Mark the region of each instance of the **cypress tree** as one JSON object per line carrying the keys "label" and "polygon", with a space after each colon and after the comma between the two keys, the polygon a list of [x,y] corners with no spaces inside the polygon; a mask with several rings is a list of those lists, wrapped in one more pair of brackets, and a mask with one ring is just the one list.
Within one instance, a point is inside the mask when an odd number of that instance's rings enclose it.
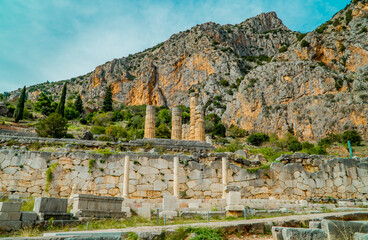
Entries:
{"label": "cypress tree", "polygon": [[19,98],[15,112],[15,122],[17,123],[24,118],[23,117],[23,116],[26,93],[26,88],[24,85],[24,87]]}
{"label": "cypress tree", "polygon": [[108,86],[107,88],[105,97],[103,102],[103,106],[102,108],[103,112],[106,112],[113,111],[113,105],[112,94],[112,90],[111,86]]}
{"label": "cypress tree", "polygon": [[83,102],[80,96],[81,95],[78,95],[76,100],[74,104],[74,106],[77,112],[78,111],[81,115],[84,111],[83,106]]}
{"label": "cypress tree", "polygon": [[56,110],[56,113],[60,114],[63,118],[64,116],[65,103],[66,97],[66,92],[67,90],[66,83],[67,85],[66,81],[63,87],[60,101]]}

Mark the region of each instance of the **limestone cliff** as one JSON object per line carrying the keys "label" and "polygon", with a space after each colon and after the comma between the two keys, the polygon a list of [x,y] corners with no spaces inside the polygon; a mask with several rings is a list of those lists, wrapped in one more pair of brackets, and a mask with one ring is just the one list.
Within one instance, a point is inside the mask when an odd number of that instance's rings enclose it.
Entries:
{"label": "limestone cliff", "polygon": [[[130,105],[144,104],[163,105],[171,107],[180,104],[189,105],[189,93],[194,90],[200,93],[207,113],[214,112],[220,115],[226,124],[234,123],[250,131],[276,132],[280,134],[287,130],[292,130],[302,139],[317,139],[331,132],[340,132],[354,127],[367,137],[367,128],[368,70],[368,38],[367,34],[368,18],[368,1],[355,1],[336,14],[332,19],[306,35],[291,31],[282,22],[274,12],[264,13],[235,25],[221,25],[211,22],[198,25],[188,30],[173,35],[165,42],[139,53],[111,61],[97,67],[93,72],[67,81],[72,94],[80,93],[89,109],[95,109],[99,106],[107,85],[112,85],[115,103],[124,103]],[[35,99],[41,90],[46,90],[57,98],[61,91],[62,82],[33,86],[29,88],[31,99]]]}

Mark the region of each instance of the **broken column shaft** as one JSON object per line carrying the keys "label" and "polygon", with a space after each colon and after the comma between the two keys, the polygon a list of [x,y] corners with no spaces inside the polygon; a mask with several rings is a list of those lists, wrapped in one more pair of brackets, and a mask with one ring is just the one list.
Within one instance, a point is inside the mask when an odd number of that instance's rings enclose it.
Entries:
{"label": "broken column shaft", "polygon": [[205,141],[205,131],[204,120],[204,116],[203,107],[201,106],[197,106],[195,109],[195,140],[198,141]]}
{"label": "broken column shaft", "polygon": [[155,107],[150,105],[149,104],[146,108],[146,113],[145,126],[144,137],[147,138],[155,138]]}
{"label": "broken column shaft", "polygon": [[180,108],[176,107],[175,106],[172,110],[172,126],[171,139],[182,139],[182,113]]}
{"label": "broken column shaft", "polygon": [[197,107],[198,103],[198,95],[197,93],[193,93],[189,96],[191,96],[190,101],[190,136],[189,140],[195,140],[195,127],[196,123],[195,116],[195,108]]}

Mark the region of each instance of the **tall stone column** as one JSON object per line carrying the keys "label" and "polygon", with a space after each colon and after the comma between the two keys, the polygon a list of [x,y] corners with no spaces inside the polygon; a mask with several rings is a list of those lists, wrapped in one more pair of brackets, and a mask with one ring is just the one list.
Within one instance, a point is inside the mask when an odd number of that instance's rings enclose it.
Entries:
{"label": "tall stone column", "polygon": [[201,106],[197,106],[195,109],[195,140],[198,141],[205,141],[205,131],[204,120],[204,116],[203,107]]}
{"label": "tall stone column", "polygon": [[129,198],[129,166],[130,158],[129,156],[125,156],[124,169],[124,177],[123,194],[123,198]]}
{"label": "tall stone column", "polygon": [[174,168],[173,185],[173,195],[175,198],[179,198],[179,190],[178,173],[179,161],[179,157],[174,157]]}
{"label": "tall stone column", "polygon": [[144,135],[145,138],[155,138],[155,107],[150,105],[149,104],[146,108],[145,126],[145,130]]}
{"label": "tall stone column", "polygon": [[196,93],[191,93],[190,104],[190,136],[189,140],[195,140],[195,126],[196,122],[195,117],[195,109],[198,104],[198,94]]}
{"label": "tall stone column", "polygon": [[180,108],[176,107],[175,106],[172,110],[172,126],[171,139],[182,139],[182,113]]}
{"label": "tall stone column", "polygon": [[223,191],[223,196],[221,197],[226,198],[225,187],[226,187],[228,183],[227,170],[227,159],[228,158],[224,157],[222,159],[222,175]]}

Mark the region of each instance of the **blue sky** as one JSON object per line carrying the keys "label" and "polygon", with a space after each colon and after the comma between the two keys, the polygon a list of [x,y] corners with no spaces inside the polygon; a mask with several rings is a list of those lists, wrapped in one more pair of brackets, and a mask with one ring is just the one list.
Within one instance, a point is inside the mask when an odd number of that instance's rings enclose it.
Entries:
{"label": "blue sky", "polygon": [[263,12],[275,11],[286,26],[293,30],[304,32],[310,31],[329,19],[338,11],[345,7],[351,1],[347,0],[234,0],[153,1],[139,0],[134,1],[116,0],[0,0],[0,92],[9,91],[47,81],[55,81],[67,79],[88,73],[97,66],[115,58],[119,58],[146,49],[166,40],[173,34],[190,28],[195,25],[210,21],[222,24],[235,24]]}

